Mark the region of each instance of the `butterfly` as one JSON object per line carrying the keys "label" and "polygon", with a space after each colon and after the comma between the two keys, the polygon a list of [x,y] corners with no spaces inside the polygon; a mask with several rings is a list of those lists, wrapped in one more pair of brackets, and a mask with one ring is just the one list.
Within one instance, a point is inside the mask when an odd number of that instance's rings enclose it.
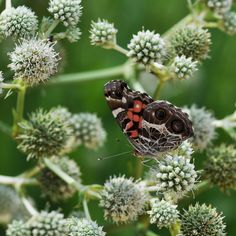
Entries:
{"label": "butterfly", "polygon": [[139,156],[156,156],[162,152],[166,152],[175,149],[184,141],[193,136],[194,132],[193,133],[192,123],[189,118],[187,113],[184,113],[181,109],[166,101],[161,100],[159,101],[154,101],[148,94],[130,89],[124,81],[120,80],[112,80],[104,85],[104,94],[113,115],[124,133],[135,150],[135,154]]}

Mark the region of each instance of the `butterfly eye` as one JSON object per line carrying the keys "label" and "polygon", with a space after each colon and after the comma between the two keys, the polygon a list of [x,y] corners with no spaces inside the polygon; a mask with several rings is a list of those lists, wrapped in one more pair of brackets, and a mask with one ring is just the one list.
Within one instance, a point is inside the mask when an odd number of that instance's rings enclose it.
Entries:
{"label": "butterfly eye", "polygon": [[177,134],[181,133],[184,129],[184,123],[180,120],[173,120],[171,124],[172,130]]}
{"label": "butterfly eye", "polygon": [[155,114],[157,119],[161,121],[165,119],[166,115],[166,111],[163,109],[158,109]]}

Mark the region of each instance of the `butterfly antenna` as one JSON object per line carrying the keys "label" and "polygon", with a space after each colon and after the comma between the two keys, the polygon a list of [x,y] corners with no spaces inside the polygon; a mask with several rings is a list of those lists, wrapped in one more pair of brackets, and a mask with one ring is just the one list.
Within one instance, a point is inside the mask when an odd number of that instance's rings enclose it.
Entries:
{"label": "butterfly antenna", "polygon": [[131,151],[125,151],[127,152],[123,152],[118,154],[102,157],[98,158],[99,161],[108,159],[120,156],[133,152]]}

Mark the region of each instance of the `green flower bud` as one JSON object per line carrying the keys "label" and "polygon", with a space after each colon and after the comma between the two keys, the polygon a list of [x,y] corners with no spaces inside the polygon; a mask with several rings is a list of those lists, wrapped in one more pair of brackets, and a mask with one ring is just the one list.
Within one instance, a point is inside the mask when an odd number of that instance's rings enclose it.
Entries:
{"label": "green flower bud", "polygon": [[211,10],[220,15],[222,15],[229,11],[231,9],[232,5],[232,0],[206,0],[207,5]]}
{"label": "green flower bud", "polygon": [[194,206],[190,206],[188,210],[185,210],[183,214],[181,216],[181,231],[183,236],[222,236],[226,235],[225,233],[225,229],[226,227],[224,221],[223,223],[223,218],[222,213],[218,213],[215,208],[213,208],[209,206],[204,205],[206,204],[200,205],[198,203]]}
{"label": "green flower bud", "polygon": [[26,222],[20,221],[14,221],[10,224],[9,224],[6,232],[6,236],[31,236],[29,227],[28,226]]}
{"label": "green flower bud", "polygon": [[236,33],[236,12],[231,12],[233,11],[229,12],[228,12],[224,15],[223,20],[223,28],[226,33],[230,35],[235,35]]}

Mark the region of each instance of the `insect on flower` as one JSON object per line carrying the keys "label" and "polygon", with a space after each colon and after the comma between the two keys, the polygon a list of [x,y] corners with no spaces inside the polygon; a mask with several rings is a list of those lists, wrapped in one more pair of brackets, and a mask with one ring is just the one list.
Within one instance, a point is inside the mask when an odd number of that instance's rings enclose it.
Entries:
{"label": "insect on flower", "polygon": [[104,93],[108,104],[112,111],[112,113],[133,147],[134,147],[136,156],[157,156],[160,152],[164,152],[172,150],[178,147],[185,140],[193,136],[193,132],[192,123],[186,114],[181,109],[166,101],[154,101],[150,96],[145,93],[142,93],[138,91],[131,90],[125,82],[120,80],[113,80],[104,85]]}

